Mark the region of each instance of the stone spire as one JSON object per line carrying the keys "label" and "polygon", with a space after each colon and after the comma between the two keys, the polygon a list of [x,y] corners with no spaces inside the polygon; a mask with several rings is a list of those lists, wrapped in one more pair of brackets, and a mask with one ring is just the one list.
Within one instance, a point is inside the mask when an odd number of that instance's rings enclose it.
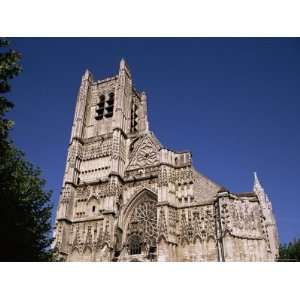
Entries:
{"label": "stone spire", "polygon": [[92,81],[92,74],[87,68],[82,78],[82,80],[86,80],[91,79]]}
{"label": "stone spire", "polygon": [[257,176],[257,174],[258,173],[254,172],[254,187],[261,187],[261,185]]}
{"label": "stone spire", "polygon": [[264,193],[264,190],[259,180],[256,172],[254,172],[254,180],[253,191],[256,193]]}
{"label": "stone spire", "polygon": [[267,194],[265,193],[264,189],[261,184],[259,180],[256,172],[254,172],[254,183],[253,190],[254,192],[257,196],[263,207],[265,207],[269,209],[272,209],[271,203],[269,199]]}
{"label": "stone spire", "polygon": [[131,78],[131,74],[127,63],[126,62],[124,58],[122,58],[120,62],[119,71],[119,73],[125,70],[126,71],[128,76]]}

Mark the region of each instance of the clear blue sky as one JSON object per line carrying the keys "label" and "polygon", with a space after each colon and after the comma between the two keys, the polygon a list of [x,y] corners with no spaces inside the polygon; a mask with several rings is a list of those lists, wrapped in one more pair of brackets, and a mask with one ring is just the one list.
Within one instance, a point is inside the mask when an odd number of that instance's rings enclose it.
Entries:
{"label": "clear blue sky", "polygon": [[47,181],[47,188],[53,190],[52,200],[56,208],[62,181],[76,97],[82,75],[87,67],[97,80],[117,74],[120,58],[125,57],[131,70],[136,88],[147,92],[150,127],[164,146],[174,149],[192,151],[194,164],[199,171],[233,192],[252,191],[253,171],[257,171],[259,177],[272,202],[279,229],[279,236],[283,243],[300,236],[300,202],[298,189],[300,184],[300,121],[300,39],[248,39],[200,38],[196,39],[182,38],[171,39],[159,38],[152,39],[90,38],[77,39],[63,38],[19,39],[13,38],[13,46],[23,54],[23,73],[12,82],[11,100],[16,104],[10,116],[16,123],[12,136],[17,146],[25,152],[28,159],[42,169],[44,177]]}

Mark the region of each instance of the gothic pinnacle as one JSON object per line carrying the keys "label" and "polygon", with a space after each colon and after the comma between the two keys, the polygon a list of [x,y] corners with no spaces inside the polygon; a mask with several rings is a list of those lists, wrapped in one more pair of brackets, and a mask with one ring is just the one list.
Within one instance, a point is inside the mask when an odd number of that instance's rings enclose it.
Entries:
{"label": "gothic pinnacle", "polygon": [[259,180],[256,172],[254,172],[254,189],[261,189],[262,190],[263,189],[261,184]]}
{"label": "gothic pinnacle", "polygon": [[87,80],[92,77],[92,76],[91,72],[87,69],[86,69],[84,74],[82,78],[83,80]]}

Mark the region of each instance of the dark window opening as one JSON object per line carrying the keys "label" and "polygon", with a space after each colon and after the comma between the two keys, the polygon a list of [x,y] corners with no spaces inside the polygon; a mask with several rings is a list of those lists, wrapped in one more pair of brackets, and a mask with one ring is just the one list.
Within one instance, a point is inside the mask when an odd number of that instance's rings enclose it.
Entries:
{"label": "dark window opening", "polygon": [[115,250],[114,255],[114,257],[119,257],[121,252],[122,251]]}
{"label": "dark window opening", "polygon": [[110,93],[109,96],[109,97],[106,103],[105,108],[105,117],[108,118],[112,117],[113,116],[114,102],[114,93]]}
{"label": "dark window opening", "polygon": [[134,235],[130,237],[129,245],[130,255],[132,255],[141,254],[142,246],[141,239],[138,235]]}
{"label": "dark window opening", "polygon": [[106,107],[105,113],[105,117],[108,118],[112,117],[113,115],[113,106],[109,106],[111,107]]}
{"label": "dark window opening", "polygon": [[134,102],[132,105],[131,114],[131,132],[137,132],[138,119],[137,110],[137,106]]}
{"label": "dark window opening", "polygon": [[97,105],[96,111],[96,115],[95,119],[98,120],[99,120],[103,119],[104,113],[105,101],[105,97],[106,96],[102,95],[100,96],[100,100],[98,104]]}
{"label": "dark window opening", "polygon": [[98,104],[98,105],[100,108],[104,108],[105,104],[105,96],[103,95],[100,96],[100,100]]}
{"label": "dark window opening", "polygon": [[109,106],[113,106],[114,104],[114,93],[110,93],[109,96],[109,100],[108,98],[107,105]]}
{"label": "dark window opening", "polygon": [[97,207],[93,206],[92,208],[92,212],[95,212],[95,208]]}
{"label": "dark window opening", "polygon": [[150,246],[149,251],[150,254],[152,254],[156,252],[156,247],[154,246]]}
{"label": "dark window opening", "polygon": [[154,246],[150,246],[148,254],[148,260],[149,258],[151,262],[152,261],[155,259],[156,255],[156,247]]}
{"label": "dark window opening", "polygon": [[114,104],[114,93],[109,93],[107,101],[104,95],[101,95],[100,98],[99,102],[97,105],[96,110],[96,114],[95,119],[97,120],[101,120],[104,118],[109,118],[113,116]]}

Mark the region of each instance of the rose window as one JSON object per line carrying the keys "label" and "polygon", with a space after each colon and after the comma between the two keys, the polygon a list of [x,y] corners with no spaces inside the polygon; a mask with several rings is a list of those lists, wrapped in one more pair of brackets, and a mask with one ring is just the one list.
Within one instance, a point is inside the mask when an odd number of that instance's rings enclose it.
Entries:
{"label": "rose window", "polygon": [[[157,233],[157,214],[156,201],[148,199],[135,207],[130,217],[127,230],[127,238],[129,249],[131,254],[136,254],[142,252],[136,249],[140,249],[146,246],[150,248],[151,247],[155,247],[156,243]],[[139,240],[139,242],[136,241]]]}

